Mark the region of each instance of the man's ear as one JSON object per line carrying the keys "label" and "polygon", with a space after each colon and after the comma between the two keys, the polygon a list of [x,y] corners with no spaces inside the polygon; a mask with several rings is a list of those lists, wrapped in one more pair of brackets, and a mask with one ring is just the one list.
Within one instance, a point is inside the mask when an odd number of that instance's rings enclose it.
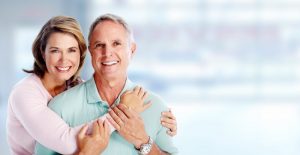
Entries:
{"label": "man's ear", "polygon": [[136,51],[136,43],[132,42],[131,45],[131,50],[130,48],[131,52],[131,58],[132,58]]}
{"label": "man's ear", "polygon": [[88,45],[88,49],[91,54],[91,47],[92,46]]}

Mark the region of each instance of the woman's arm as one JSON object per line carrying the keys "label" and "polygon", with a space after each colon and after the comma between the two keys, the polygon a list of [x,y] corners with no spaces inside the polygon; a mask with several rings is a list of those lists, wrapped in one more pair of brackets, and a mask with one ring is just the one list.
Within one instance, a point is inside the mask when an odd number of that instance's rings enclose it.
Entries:
{"label": "woman's arm", "polygon": [[[38,90],[33,89],[28,91],[28,89],[24,90],[20,89],[22,90],[17,90],[12,93],[10,103],[15,114],[26,130],[33,138],[43,145],[51,149],[63,154],[71,154],[75,152],[77,148],[76,141],[76,136],[79,131],[83,126],[82,125],[72,128],[54,112],[49,108],[47,106],[47,101]],[[143,103],[142,95],[138,96],[139,91],[134,91],[134,93],[130,93],[126,96],[131,100],[124,101],[124,103],[131,102],[135,105],[136,104],[142,105],[140,104]],[[106,119],[107,114],[99,118],[103,121]],[[110,129],[110,133],[115,130],[109,123]],[[92,122],[88,124],[91,126]]]}
{"label": "woman's arm", "polygon": [[58,152],[64,154],[71,154],[75,152],[77,148],[76,141],[76,136],[82,125],[74,128],[70,128],[69,125],[64,122],[57,114],[47,107],[47,98],[43,97],[39,90],[31,89],[30,88],[25,90],[16,90],[12,93],[9,101],[12,107],[12,109],[18,119],[21,123],[25,129],[35,140],[39,142],[45,146]]}

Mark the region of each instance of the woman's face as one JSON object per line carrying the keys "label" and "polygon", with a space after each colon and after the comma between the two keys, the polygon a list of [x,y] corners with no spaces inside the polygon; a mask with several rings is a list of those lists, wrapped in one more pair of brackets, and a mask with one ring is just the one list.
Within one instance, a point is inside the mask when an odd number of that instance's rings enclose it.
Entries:
{"label": "woman's face", "polygon": [[47,45],[46,45],[44,57],[46,65],[48,72],[46,72],[45,76],[49,76],[53,79],[58,82],[64,82],[69,79],[75,74],[78,69],[80,61],[80,51],[78,43],[74,36],[70,34],[66,33],[54,32],[56,33],[52,33],[48,39]]}

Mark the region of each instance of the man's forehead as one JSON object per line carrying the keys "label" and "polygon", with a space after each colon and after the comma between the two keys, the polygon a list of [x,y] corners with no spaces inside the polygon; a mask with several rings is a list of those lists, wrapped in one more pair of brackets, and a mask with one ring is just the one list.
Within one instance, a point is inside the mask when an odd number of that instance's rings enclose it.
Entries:
{"label": "man's forehead", "polygon": [[106,21],[98,24],[95,28],[92,34],[92,38],[93,40],[96,39],[97,41],[101,41],[101,39],[118,40],[125,40],[129,39],[129,35],[125,28],[121,25],[121,24],[110,21]]}
{"label": "man's forehead", "polygon": [[106,20],[108,21],[105,21],[101,22],[96,25],[95,30],[102,31],[100,30],[105,30],[105,31],[109,30],[113,31],[114,30],[122,31],[126,32],[126,30],[122,24],[112,21]]}

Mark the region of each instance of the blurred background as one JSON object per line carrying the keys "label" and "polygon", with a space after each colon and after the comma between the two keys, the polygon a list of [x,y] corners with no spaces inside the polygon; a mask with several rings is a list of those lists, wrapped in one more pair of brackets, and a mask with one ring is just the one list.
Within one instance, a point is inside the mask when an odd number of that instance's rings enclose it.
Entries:
{"label": "blurred background", "polygon": [[[57,15],[66,15],[75,17],[81,24],[85,36],[87,36],[89,26],[96,17],[105,13],[113,13],[121,16],[130,24],[133,29],[138,47],[137,53],[130,67],[130,76],[132,80],[161,95],[167,102],[177,117],[178,125],[178,134],[174,140],[182,155],[196,154],[207,155],[300,155],[300,13],[300,0],[166,0],[162,1],[154,0],[150,1],[142,0],[53,0],[49,1],[31,0],[23,1],[19,0],[1,1],[0,3],[0,47],[1,51],[0,62],[0,155],[9,154],[5,128],[7,101],[9,93],[15,83],[26,75],[20,70],[24,68],[31,68],[33,61],[31,50],[32,43],[38,32],[48,19]],[[89,79],[93,72],[88,56],[81,76],[85,79]]]}

